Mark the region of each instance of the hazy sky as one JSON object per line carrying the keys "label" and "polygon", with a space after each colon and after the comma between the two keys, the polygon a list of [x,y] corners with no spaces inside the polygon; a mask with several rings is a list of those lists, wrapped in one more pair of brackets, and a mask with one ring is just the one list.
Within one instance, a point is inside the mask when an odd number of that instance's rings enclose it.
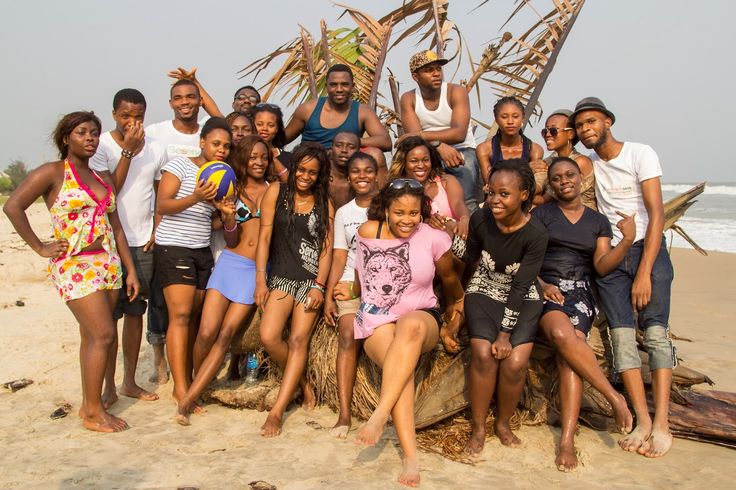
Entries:
{"label": "hazy sky", "polygon": [[[0,169],[17,157],[34,166],[57,157],[48,136],[61,115],[75,110],[91,109],[102,117],[104,130],[112,129],[111,104],[114,93],[122,87],[139,88],[148,100],[147,124],[170,118],[167,71],[177,66],[197,66],[199,77],[225,112],[236,88],[254,81],[237,79],[237,70],[298,34],[298,22],[317,35],[321,17],[331,26],[350,25],[349,19],[336,20],[341,10],[326,0],[296,0],[195,2],[187,0],[130,0],[125,2],[49,1],[4,2],[0,40],[2,68],[3,143],[0,147]],[[736,31],[731,27],[736,9],[733,2],[718,0],[697,3],[681,0],[588,0],[565,46],[540,100],[546,112],[561,107],[572,108],[579,98],[598,95],[618,117],[613,129],[616,138],[648,143],[661,155],[665,182],[736,181],[731,156],[723,153],[734,134],[734,97],[725,89],[734,86]],[[513,0],[492,0],[472,14],[468,13],[481,0],[451,0],[449,17],[459,25],[477,61],[485,43],[499,36],[499,28],[513,8]],[[402,82],[401,91],[414,87],[406,67],[409,55],[427,45],[414,46],[415,38],[390,52],[387,64]],[[378,17],[401,4],[400,0],[344,0]],[[490,108],[495,100],[488,85],[482,85],[482,108],[471,98],[472,115],[490,123]],[[466,57],[455,80],[468,77],[470,72]],[[550,0],[532,2],[541,13],[549,10]],[[506,28],[518,36],[529,19]],[[541,123],[526,131],[538,143]],[[384,79],[380,91],[390,94]],[[285,108],[287,120],[294,108]]]}

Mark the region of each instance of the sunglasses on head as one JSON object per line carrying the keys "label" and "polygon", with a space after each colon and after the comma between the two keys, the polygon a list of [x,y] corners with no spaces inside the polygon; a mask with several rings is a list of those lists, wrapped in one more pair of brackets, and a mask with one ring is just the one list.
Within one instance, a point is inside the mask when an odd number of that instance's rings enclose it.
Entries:
{"label": "sunglasses on head", "polygon": [[279,109],[281,108],[277,105],[269,103],[259,103],[254,106],[257,109],[262,108]]}
{"label": "sunglasses on head", "polygon": [[389,187],[395,190],[401,190],[407,188],[407,187],[412,190],[424,190],[423,185],[415,179],[403,178],[399,178],[390,182]]}
{"label": "sunglasses on head", "polygon": [[563,128],[556,128],[552,127],[554,128],[544,128],[541,130],[541,134],[543,138],[547,138],[547,134],[551,135],[551,137],[556,138],[558,135],[560,131],[571,131],[574,129],[569,127]]}

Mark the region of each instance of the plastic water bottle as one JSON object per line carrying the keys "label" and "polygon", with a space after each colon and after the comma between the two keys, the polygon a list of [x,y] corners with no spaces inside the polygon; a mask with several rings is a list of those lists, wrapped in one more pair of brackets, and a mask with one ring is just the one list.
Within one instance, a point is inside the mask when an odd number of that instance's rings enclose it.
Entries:
{"label": "plastic water bottle", "polygon": [[257,383],[258,379],[258,370],[259,366],[257,357],[256,357],[255,353],[250,353],[247,358],[246,367],[246,375],[245,380],[247,385],[252,385]]}

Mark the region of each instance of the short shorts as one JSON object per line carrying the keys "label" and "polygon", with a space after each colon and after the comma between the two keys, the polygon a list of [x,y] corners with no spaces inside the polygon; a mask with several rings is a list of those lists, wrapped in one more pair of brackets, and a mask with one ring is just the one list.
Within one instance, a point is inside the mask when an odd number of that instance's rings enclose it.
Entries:
{"label": "short shorts", "polygon": [[185,247],[162,245],[155,245],[154,250],[154,258],[156,273],[162,288],[177,284],[194,286],[198,289],[205,290],[214,266],[214,262],[210,248],[206,247],[197,249],[190,249]]}
{"label": "short shorts", "polygon": [[347,300],[336,300],[338,313],[337,315],[338,319],[346,315],[354,315],[358,312],[360,305],[360,297]]}
{"label": "short shorts", "polygon": [[564,297],[564,301],[562,305],[556,303],[551,301],[544,301],[542,313],[542,316],[551,311],[560,311],[568,316],[573,327],[587,336],[591,328],[597,312],[590,283],[585,280],[562,280],[542,277],[544,281],[557,286],[560,290]]}
{"label": "short shorts", "polygon": [[[141,316],[146,312],[147,306],[147,300],[150,296],[150,286],[154,268],[153,265],[153,250],[145,252],[142,247],[130,247],[131,256],[135,266],[137,275],[140,285],[139,293],[137,298],[131,302],[128,298],[127,294],[121,293],[118,298],[113,314],[113,318],[117,320],[123,317],[123,315]],[[122,269],[123,273],[122,280],[124,285],[127,277],[127,270],[123,265]]]}
{"label": "short shorts", "polygon": [[[469,338],[483,339],[492,343],[496,340],[504,314],[505,305],[480,293],[473,293],[465,295],[464,308]],[[511,333],[509,341],[513,347],[526,343],[534,342],[537,333],[539,317],[542,311],[542,300],[529,300],[525,299],[515,327]]]}

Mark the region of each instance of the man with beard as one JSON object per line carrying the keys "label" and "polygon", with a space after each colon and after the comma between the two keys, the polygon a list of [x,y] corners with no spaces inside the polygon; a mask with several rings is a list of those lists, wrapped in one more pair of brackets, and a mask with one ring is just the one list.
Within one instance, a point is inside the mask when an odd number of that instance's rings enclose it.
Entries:
{"label": "man with beard", "polygon": [[396,141],[397,145],[407,136],[419,136],[436,148],[442,158],[446,172],[457,178],[463,189],[466,204],[472,213],[483,198],[479,173],[479,167],[475,152],[476,145],[470,122],[469,96],[466,89],[461,85],[444,82],[442,67],[449,61],[443,58],[439,58],[435,52],[426,50],[412,56],[409,65],[413,80],[417,83],[418,89],[408,91],[401,96],[401,115],[403,128],[406,133]]}
{"label": "man with beard", "polygon": [[[676,355],[670,338],[668,322],[673,269],[663,236],[664,218],[660,179],[662,172],[658,156],[650,146],[637,143],[617,141],[610,132],[616,118],[599,98],[587,97],[577,103],[573,116],[577,136],[586,147],[595,151],[590,156],[594,167],[596,195],[599,209],[609,220],[613,229],[612,246],[624,239],[615,224],[625,215],[636,215],[636,234],[633,245],[620,265],[608,275],[596,280],[603,309],[608,319],[613,351],[613,370],[621,376],[636,414],[636,428],[618,443],[623,449],[653,458],[663,456],[672,446],[672,438],[668,424],[668,409],[673,368],[676,364]],[[650,418],[641,372],[641,363],[637,348],[636,326],[644,331],[644,345],[648,353],[655,407],[654,421]]]}
{"label": "man with beard", "polygon": [[327,75],[327,96],[308,101],[298,106],[286,128],[286,143],[293,142],[301,133],[303,142],[312,141],[319,143],[326,149],[330,149],[335,135],[343,131],[355,134],[359,139],[360,148],[373,147],[380,151],[389,151],[391,147],[391,140],[387,130],[381,123],[374,111],[368,106],[353,99],[354,80],[351,69],[343,64],[336,64],[329,68]]}

